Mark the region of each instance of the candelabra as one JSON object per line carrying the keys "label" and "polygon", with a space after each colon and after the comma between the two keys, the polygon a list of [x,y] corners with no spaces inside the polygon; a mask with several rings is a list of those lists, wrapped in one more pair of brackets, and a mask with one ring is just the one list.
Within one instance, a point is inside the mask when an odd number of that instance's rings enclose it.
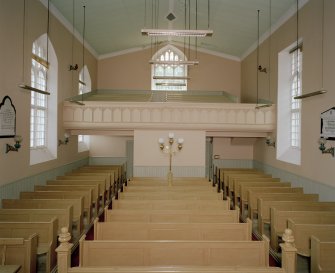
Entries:
{"label": "candelabra", "polygon": [[184,139],[182,138],[175,139],[174,133],[169,133],[168,136],[168,142],[166,145],[163,137],[159,138],[158,143],[159,141],[159,146],[161,151],[169,155],[169,170],[167,175],[168,185],[172,186],[173,179],[172,164],[172,156],[181,150],[183,146]]}

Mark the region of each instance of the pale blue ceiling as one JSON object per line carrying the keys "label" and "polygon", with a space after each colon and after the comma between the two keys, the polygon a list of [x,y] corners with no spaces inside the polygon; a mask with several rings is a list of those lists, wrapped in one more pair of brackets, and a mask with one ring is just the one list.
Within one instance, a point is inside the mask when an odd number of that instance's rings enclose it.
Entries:
{"label": "pale blue ceiling", "polygon": [[[71,25],[74,19],[76,31],[82,34],[83,26],[83,5],[86,5],[86,29],[85,34],[86,40],[99,56],[145,46],[150,46],[152,39],[141,35],[140,30],[145,27],[152,28],[152,7],[157,4],[158,28],[169,28],[169,21],[165,18],[171,10],[176,17],[172,22],[172,27],[181,29],[185,28],[185,0],[68,0],[51,0],[51,4],[55,6]],[[260,10],[260,31],[261,35],[269,29],[270,0],[210,0],[210,19],[209,24],[214,33],[212,37],[198,38],[198,47],[241,58],[251,46],[257,42],[257,10]],[[271,20],[273,25],[290,10],[294,9],[297,0],[271,0]],[[208,0],[198,0],[198,29],[208,29]],[[195,28],[195,0],[190,0],[191,6],[191,28]],[[184,43],[184,39],[180,40],[172,39],[172,41]],[[160,38],[159,41],[166,41],[168,38]],[[195,39],[191,39],[191,44],[195,43]],[[73,1],[75,6],[73,15]],[[190,43],[187,38],[186,44]],[[187,28],[189,22],[187,17]]]}

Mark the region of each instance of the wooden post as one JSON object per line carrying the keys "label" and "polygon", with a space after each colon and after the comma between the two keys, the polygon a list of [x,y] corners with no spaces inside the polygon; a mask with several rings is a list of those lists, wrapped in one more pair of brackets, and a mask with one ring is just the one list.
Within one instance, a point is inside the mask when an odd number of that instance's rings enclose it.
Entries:
{"label": "wooden post", "polygon": [[294,273],[296,272],[297,260],[297,250],[294,246],[294,237],[291,229],[285,229],[285,231],[282,237],[282,238],[285,243],[280,244],[280,246],[282,250],[282,268],[284,268],[286,273]]}
{"label": "wooden post", "polygon": [[69,243],[71,236],[69,232],[67,227],[63,227],[62,229],[61,227],[61,232],[59,235],[59,239],[58,239],[60,243],[59,247],[56,250],[57,254],[58,268],[58,273],[67,273],[68,269],[71,265],[71,249],[73,245],[74,244]]}

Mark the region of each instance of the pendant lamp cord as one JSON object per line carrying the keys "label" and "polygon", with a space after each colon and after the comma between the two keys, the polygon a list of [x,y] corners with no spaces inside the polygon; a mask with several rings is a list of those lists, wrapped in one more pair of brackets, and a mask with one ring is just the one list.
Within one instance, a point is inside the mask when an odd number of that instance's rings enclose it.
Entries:
{"label": "pendant lamp cord", "polygon": [[271,101],[271,46],[272,24],[271,19],[272,21],[272,0],[269,0],[269,40],[268,44],[269,44],[268,52],[269,56],[268,63],[268,86],[269,84],[268,95],[269,101]]}
{"label": "pendant lamp cord", "polygon": [[259,68],[259,35],[259,22],[260,10],[257,10],[257,50],[256,55],[257,53],[257,58],[256,77],[256,104],[258,104],[259,98]]}
{"label": "pendant lamp cord", "polygon": [[23,38],[22,47],[22,57],[23,55],[22,64],[22,83],[24,83],[25,79],[25,29],[26,13],[26,0],[24,0],[23,3],[23,27],[22,40]]}

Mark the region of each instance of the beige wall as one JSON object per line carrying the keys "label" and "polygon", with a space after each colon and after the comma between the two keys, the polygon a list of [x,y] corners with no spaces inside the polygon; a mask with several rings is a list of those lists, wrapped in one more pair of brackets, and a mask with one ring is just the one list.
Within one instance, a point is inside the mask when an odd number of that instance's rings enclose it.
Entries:
{"label": "beige wall", "polygon": [[175,138],[183,138],[184,140],[183,149],[178,153],[173,156],[173,166],[205,166],[205,158],[206,136],[204,131],[191,131],[173,130],[169,131],[147,130],[135,130],[134,135],[134,166],[169,166],[169,155],[161,152],[159,148],[158,139],[161,137],[167,140],[169,132],[173,132],[175,134]]}
{"label": "beige wall", "polygon": [[[329,155],[322,155],[318,148],[318,142],[320,131],[320,114],[333,106],[334,108],[335,96],[334,90],[335,86],[334,67],[335,61],[335,33],[333,27],[335,24],[335,1],[329,0],[325,0],[324,55],[324,88],[328,90],[327,94],[309,98],[302,101],[302,129],[301,166],[289,164],[276,160],[275,149],[265,147],[264,140],[260,140],[256,143],[255,148],[254,159],[269,165],[328,185],[335,186],[335,176],[334,159]],[[303,93],[307,93],[321,89],[322,37],[322,1],[316,0],[310,0],[299,13],[299,30],[300,36],[303,40],[303,72],[302,76],[303,80]],[[278,82],[277,78],[278,52],[295,42],[296,36],[296,17],[293,17],[272,35],[271,42],[271,100],[276,103],[277,97],[277,86]],[[255,52],[242,61],[242,101],[254,101],[256,92],[255,85]],[[267,96],[267,91],[265,87],[267,83],[266,79],[261,79],[259,92],[263,98]],[[260,49],[262,53],[261,60],[266,60],[266,49],[267,45],[266,41]],[[334,146],[334,141],[327,144]]]}
{"label": "beige wall", "polygon": [[234,139],[232,138],[217,137],[213,138],[213,155],[216,155],[220,157],[218,159],[236,160],[240,159],[247,160],[252,160],[253,158],[253,140],[251,141],[247,139],[238,139],[234,141]]}
{"label": "beige wall", "polygon": [[90,149],[89,153],[90,157],[126,157],[127,155],[126,147],[127,141],[133,139],[132,137],[125,137],[119,136],[121,137],[113,136],[101,136],[95,135],[97,136],[90,136]]}
{"label": "beige wall", "polygon": [[[10,1],[1,1],[0,16],[0,35],[1,39],[0,48],[0,81],[1,85],[0,92],[0,100],[7,94],[11,97],[13,103],[16,108],[16,133],[23,136],[22,148],[17,152],[12,152],[5,154],[3,150],[0,154],[0,171],[1,175],[0,186],[17,180],[26,177],[77,161],[88,156],[88,153],[77,153],[77,136],[71,137],[68,145],[63,145],[58,147],[58,155],[57,159],[45,163],[29,166],[29,158],[30,154],[29,143],[30,103],[30,92],[19,88],[18,84],[22,83],[22,74],[23,56],[22,52],[23,38],[23,1],[19,0],[12,0]],[[77,94],[77,82],[79,70],[82,64],[82,54],[81,45],[77,40],[74,45],[74,60],[79,66],[78,72],[69,72],[68,68],[72,60],[71,52],[72,44],[72,35],[51,15],[50,22],[50,39],[56,52],[58,63],[58,137],[62,138],[64,131],[62,124],[62,119],[61,106],[64,99]],[[33,0],[26,0],[26,14],[25,51],[25,83],[30,84],[30,79],[31,51],[33,41],[46,32],[47,12],[45,8],[39,1]],[[90,53],[86,52],[85,59],[91,75],[92,81],[92,85],[96,87],[96,79],[97,63],[94,57]],[[14,144],[13,138],[0,138],[0,146],[4,147],[6,143]]]}
{"label": "beige wall", "polygon": [[[105,89],[138,90],[151,90],[151,67],[148,62],[151,58],[151,49],[147,49],[139,51],[99,60],[98,65],[98,89]],[[209,54],[198,52],[199,66],[190,66],[189,74],[190,78],[188,89],[191,90],[218,91],[225,91],[240,98],[241,84],[241,67],[240,62],[221,57],[215,56]],[[191,56],[194,56],[194,52],[191,52]]]}

